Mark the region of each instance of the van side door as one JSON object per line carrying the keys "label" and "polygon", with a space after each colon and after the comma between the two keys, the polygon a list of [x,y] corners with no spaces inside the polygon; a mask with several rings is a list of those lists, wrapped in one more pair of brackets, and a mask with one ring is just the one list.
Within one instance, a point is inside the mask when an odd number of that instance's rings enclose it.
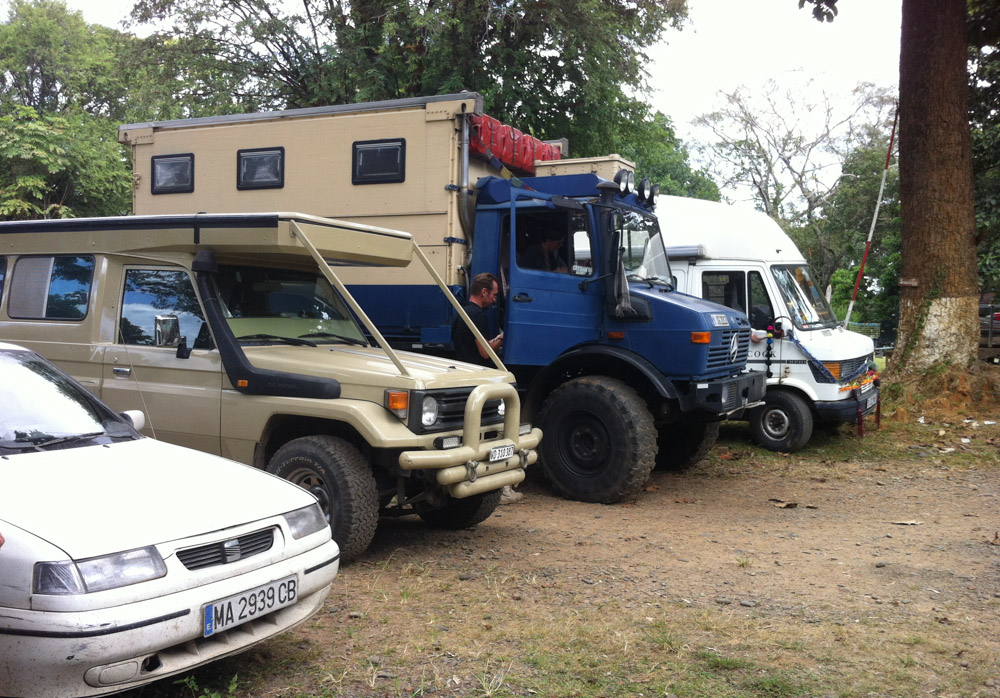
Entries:
{"label": "van side door", "polygon": [[140,409],[147,415],[146,433],[161,440],[216,454],[220,453],[222,365],[188,271],[179,267],[125,266],[123,276],[115,340],[105,353],[102,398],[117,410]]}

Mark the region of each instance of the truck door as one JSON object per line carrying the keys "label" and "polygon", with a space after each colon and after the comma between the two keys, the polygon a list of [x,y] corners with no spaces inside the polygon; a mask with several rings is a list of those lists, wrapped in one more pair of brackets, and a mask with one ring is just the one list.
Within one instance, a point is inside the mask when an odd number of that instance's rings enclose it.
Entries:
{"label": "truck door", "polygon": [[[763,276],[759,270],[714,269],[703,271],[701,275],[701,293],[702,297],[738,310],[746,314],[753,330],[767,330],[774,322],[774,311]],[[751,344],[748,359],[748,367],[757,370],[764,370],[765,364],[776,374],[780,361],[780,352],[775,352],[770,362],[765,355],[767,347],[766,342],[756,341]]]}
{"label": "truck door", "polygon": [[567,209],[520,209],[513,227],[508,216],[503,222],[504,240],[511,262],[504,276],[505,298],[504,361],[512,365],[547,365],[570,347],[599,340],[601,325],[601,285],[581,283],[595,278],[597,271],[593,241],[584,211]]}
{"label": "truck door", "polygon": [[[142,409],[148,418],[145,432],[161,440],[216,454],[220,454],[222,364],[220,354],[215,349],[189,274],[185,269],[156,267],[129,267],[125,270],[115,343],[105,352],[102,398],[117,410]],[[186,352],[177,348],[182,344],[191,350],[187,358],[181,358]]]}

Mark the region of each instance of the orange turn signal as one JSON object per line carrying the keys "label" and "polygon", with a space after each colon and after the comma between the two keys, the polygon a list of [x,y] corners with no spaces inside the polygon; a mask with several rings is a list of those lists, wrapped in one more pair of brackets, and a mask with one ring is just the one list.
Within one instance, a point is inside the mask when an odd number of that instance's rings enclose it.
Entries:
{"label": "orange turn signal", "polygon": [[691,332],[691,343],[709,344],[711,340],[711,332]]}
{"label": "orange turn signal", "polygon": [[405,391],[391,391],[387,393],[387,398],[388,408],[394,411],[407,410],[408,408],[409,393]]}
{"label": "orange turn signal", "polygon": [[625,338],[625,332],[621,331],[609,331],[606,338],[616,340],[621,340]]}

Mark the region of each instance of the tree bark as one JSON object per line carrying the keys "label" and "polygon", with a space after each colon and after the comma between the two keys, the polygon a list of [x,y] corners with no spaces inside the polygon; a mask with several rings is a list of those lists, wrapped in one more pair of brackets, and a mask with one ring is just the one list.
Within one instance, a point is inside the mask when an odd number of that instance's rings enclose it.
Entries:
{"label": "tree bark", "polygon": [[939,362],[964,367],[976,360],[978,347],[978,294],[972,162],[966,72],[966,0],[903,0],[899,99],[900,153],[899,157],[902,228],[902,251],[899,332],[890,368],[903,372],[920,372]]}

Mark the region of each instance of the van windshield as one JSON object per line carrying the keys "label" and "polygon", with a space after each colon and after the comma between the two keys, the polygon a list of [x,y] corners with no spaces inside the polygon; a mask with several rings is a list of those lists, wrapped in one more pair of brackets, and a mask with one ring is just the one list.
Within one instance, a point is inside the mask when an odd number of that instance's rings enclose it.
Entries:
{"label": "van windshield", "polygon": [[787,315],[799,329],[813,329],[837,326],[839,323],[826,298],[822,293],[808,265],[774,265],[772,269],[785,309],[778,308],[774,311],[780,316],[786,308]]}
{"label": "van windshield", "polygon": [[657,218],[632,211],[623,211],[621,218],[621,245],[623,249],[623,261],[628,279],[635,280],[658,281],[673,286],[670,268]]}
{"label": "van windshield", "polygon": [[310,272],[256,267],[220,266],[214,278],[223,314],[237,340],[268,343],[277,342],[296,344],[336,344],[340,343],[367,345],[367,341],[342,298],[321,274]]}

